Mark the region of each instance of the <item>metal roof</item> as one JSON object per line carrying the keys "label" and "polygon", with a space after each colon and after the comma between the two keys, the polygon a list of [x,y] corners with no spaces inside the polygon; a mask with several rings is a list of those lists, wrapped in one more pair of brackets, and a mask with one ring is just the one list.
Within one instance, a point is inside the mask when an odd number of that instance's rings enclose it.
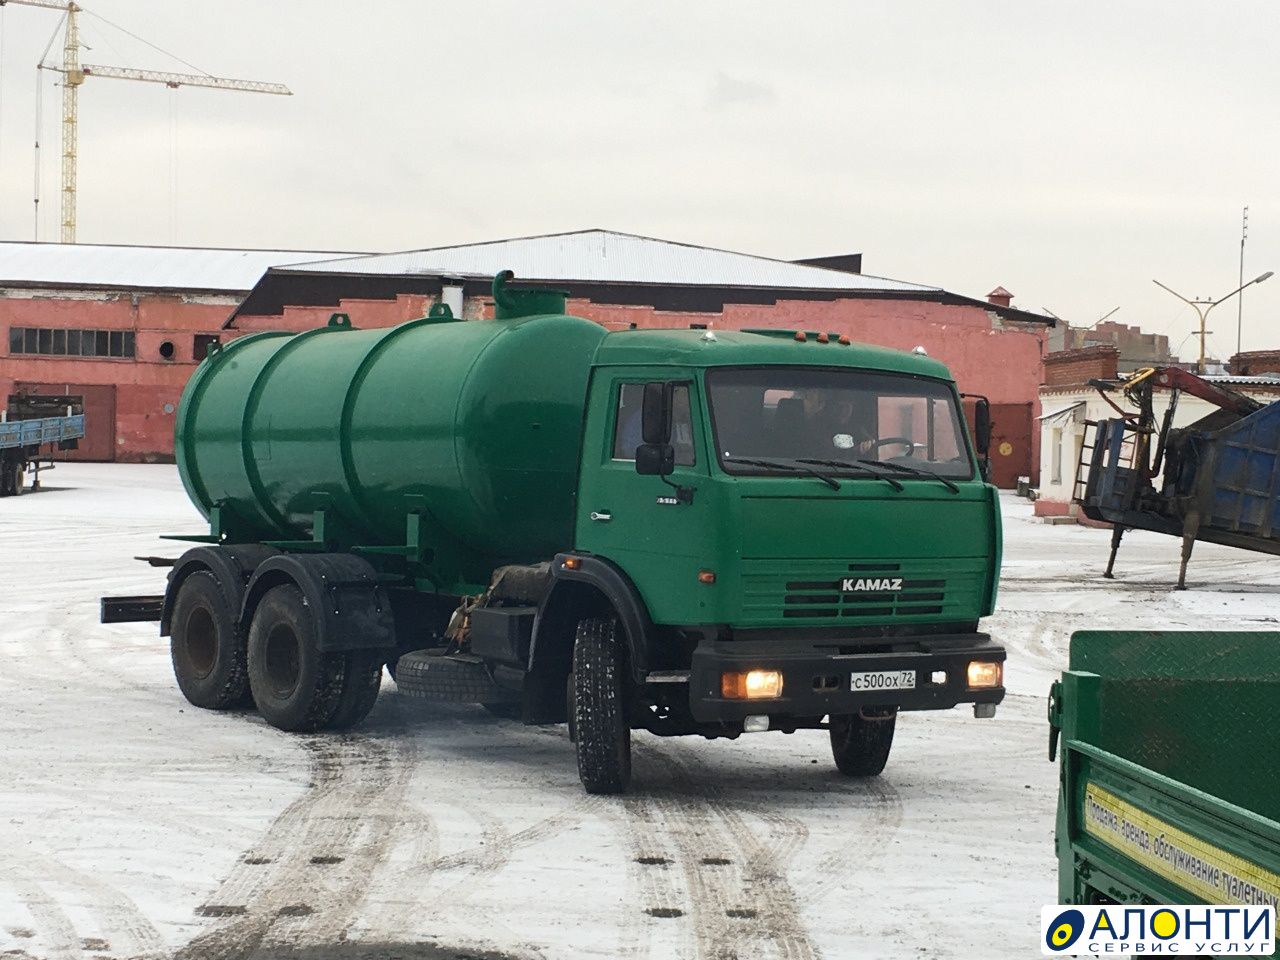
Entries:
{"label": "metal roof", "polygon": [[250,291],[269,267],[315,259],[320,260],[357,255],[350,252],[257,250],[119,245],[72,244],[0,241],[0,286],[17,287],[132,288],[237,293]]}
{"label": "metal roof", "polygon": [[881,291],[940,293],[940,288],[717,249],[598,229],[289,265],[289,272],[367,275],[491,277],[503,269],[512,269],[519,280],[538,281],[779,289]]}
{"label": "metal roof", "polygon": [[1086,401],[1080,400],[1069,405],[1042,415],[1036,419],[1042,421],[1047,421],[1071,412],[1086,405]]}

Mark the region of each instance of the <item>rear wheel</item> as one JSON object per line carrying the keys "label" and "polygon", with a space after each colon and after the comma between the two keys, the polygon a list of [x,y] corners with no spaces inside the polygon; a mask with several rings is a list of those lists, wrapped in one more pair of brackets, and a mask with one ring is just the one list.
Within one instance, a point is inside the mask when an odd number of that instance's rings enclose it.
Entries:
{"label": "rear wheel", "polygon": [[842,774],[853,777],[870,777],[879,775],[886,766],[893,740],[896,722],[896,711],[889,711],[884,716],[840,715],[831,715],[829,732],[833,756],[837,767]]}
{"label": "rear wheel", "polygon": [[264,719],[277,728],[290,731],[316,731],[335,718],[343,699],[346,655],[321,652],[315,622],[301,591],[291,583],[272,588],[263,597],[255,611],[248,639],[248,674],[254,700]]}
{"label": "rear wheel", "polygon": [[13,468],[12,483],[12,492],[14,496],[22,495],[25,491],[25,471],[22,464],[15,464]]}
{"label": "rear wheel", "polygon": [[587,792],[593,794],[615,794],[626,792],[631,776],[631,730],[626,705],[625,660],[616,619],[592,619],[581,620],[577,627],[573,653],[571,719],[580,779]]}
{"label": "rear wheel", "polygon": [[357,651],[346,654],[341,692],[337,709],[332,717],[325,725],[327,729],[341,730],[351,727],[365,719],[375,704],[379,693],[385,657],[384,651]]}
{"label": "rear wheel", "polygon": [[248,682],[245,641],[234,614],[215,576],[207,570],[198,570],[187,576],[180,585],[171,618],[171,657],[176,680],[186,699],[195,706],[210,709],[225,709],[242,705],[248,700]]}

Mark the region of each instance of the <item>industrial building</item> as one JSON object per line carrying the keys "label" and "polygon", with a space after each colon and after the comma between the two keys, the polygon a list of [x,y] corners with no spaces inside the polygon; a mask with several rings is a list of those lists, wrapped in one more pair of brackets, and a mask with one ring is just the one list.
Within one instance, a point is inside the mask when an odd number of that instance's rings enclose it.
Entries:
{"label": "industrial building", "polygon": [[223,250],[0,243],[0,391],[50,389],[84,395],[92,437],[78,454],[86,459],[157,460],[172,457],[173,414],[183,386],[210,342],[268,329],[304,330],[325,322],[334,311],[348,314],[355,326],[388,326],[421,316],[438,300],[469,320],[491,317],[490,284],[495,272],[512,268],[521,282],[568,290],[570,311],[610,327],[782,327],[837,332],[855,339],[906,350],[920,347],[949,365],[962,390],[991,399],[996,433],[992,456],[996,478],[1004,487],[1031,473],[1039,437],[1033,429],[1045,342],[1053,318],[1016,309],[1003,287],[981,300],[931,286],[862,274],[859,254],[792,262],[603,230],[583,231],[385,254]]}

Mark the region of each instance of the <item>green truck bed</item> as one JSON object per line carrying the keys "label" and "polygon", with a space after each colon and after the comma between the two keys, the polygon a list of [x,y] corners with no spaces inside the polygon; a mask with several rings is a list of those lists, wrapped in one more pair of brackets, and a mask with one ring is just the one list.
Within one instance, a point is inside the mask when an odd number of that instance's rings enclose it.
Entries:
{"label": "green truck bed", "polygon": [[1061,758],[1057,837],[1060,903],[1179,903],[1278,904],[1280,889],[1280,632],[1120,632],[1084,631],[1073,635],[1068,668],[1050,697],[1051,757],[1059,734]]}

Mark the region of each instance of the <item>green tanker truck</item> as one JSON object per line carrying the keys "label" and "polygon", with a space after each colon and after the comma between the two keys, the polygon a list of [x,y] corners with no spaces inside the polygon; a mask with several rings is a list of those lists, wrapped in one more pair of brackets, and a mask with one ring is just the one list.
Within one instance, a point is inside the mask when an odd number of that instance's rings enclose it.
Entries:
{"label": "green tanker truck", "polygon": [[342,314],[312,332],[249,334],[212,351],[189,381],[177,415],[176,457],[185,488],[211,525],[171,567],[163,597],[103,598],[103,621],[159,619],[183,695],[198,706],[217,709],[253,702],[265,720],[284,730],[340,729],[364,719],[377,696],[385,664],[402,693],[482,703],[532,723],[568,723],[587,791],[622,792],[630,782],[630,731],[735,738],[746,731],[828,729],[837,767],[848,776],[878,775],[887,761],[898,711],[973,706],[976,716],[992,716],[1002,697],[1004,651],[977,627],[994,605],[1001,544],[997,492],[984,478],[986,404],[978,400],[974,445],[955,386],[944,365],[925,356],[856,344],[834,334],[799,331],[607,330],[566,313],[563,293],[510,288],[508,272],[494,282],[495,320],[462,322],[440,304],[426,317],[388,329],[356,330]]}

